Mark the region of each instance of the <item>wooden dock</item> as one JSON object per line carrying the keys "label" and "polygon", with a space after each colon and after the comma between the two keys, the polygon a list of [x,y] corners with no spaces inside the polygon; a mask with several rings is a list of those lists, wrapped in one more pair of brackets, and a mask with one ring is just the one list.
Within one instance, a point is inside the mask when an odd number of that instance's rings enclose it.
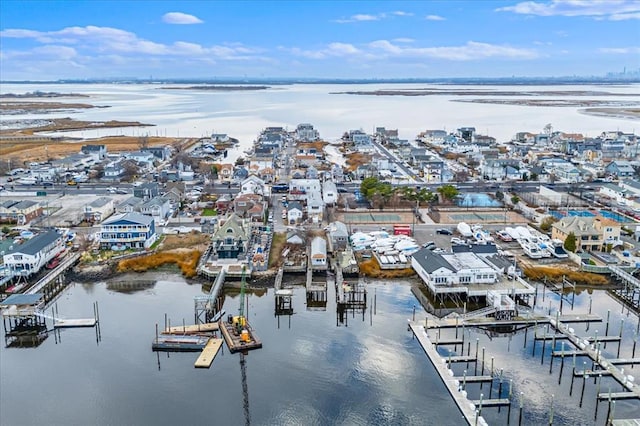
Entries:
{"label": "wooden dock", "polygon": [[609,362],[614,365],[629,365],[640,364],[640,358],[630,358],[626,359],[622,358],[618,358],[614,359],[610,359]]}
{"label": "wooden dock", "polygon": [[460,381],[452,376],[451,371],[443,361],[435,346],[430,340],[424,327],[415,322],[409,321],[409,326],[411,330],[428,357],[454,401],[468,425],[485,424],[484,419],[480,418],[476,419],[476,412],[473,405],[466,397],[466,393],[463,393],[460,385]]}
{"label": "wooden dock", "polygon": [[223,339],[215,338],[211,338],[208,342],[195,362],[194,365],[195,368],[209,368],[220,349],[223,343]]}
{"label": "wooden dock", "polygon": [[233,353],[239,351],[244,351],[261,348],[262,344],[261,342],[253,332],[248,324],[246,328],[249,334],[250,340],[247,342],[242,341],[235,328],[235,325],[221,320],[219,323],[222,334],[226,344],[232,354]]}
{"label": "wooden dock", "polygon": [[56,318],[54,321],[54,328],[65,328],[88,327],[94,327],[97,323],[96,318],[78,319],[60,319]]}
{"label": "wooden dock", "polygon": [[219,330],[219,323],[204,323],[206,324],[201,324],[182,326],[177,326],[169,327],[164,330],[163,334],[180,335],[191,335],[203,333],[210,333]]}
{"label": "wooden dock", "polygon": [[[427,329],[433,329],[467,327],[490,327],[510,325],[517,326],[526,326],[538,324],[546,324],[556,319],[549,316],[537,316],[526,318],[517,318],[510,320],[496,320],[492,318],[471,318],[469,319],[445,317],[447,318],[437,318],[430,315],[427,320]],[[583,315],[560,315],[558,320],[562,323],[595,322],[600,322],[603,320],[601,316],[590,314]]]}

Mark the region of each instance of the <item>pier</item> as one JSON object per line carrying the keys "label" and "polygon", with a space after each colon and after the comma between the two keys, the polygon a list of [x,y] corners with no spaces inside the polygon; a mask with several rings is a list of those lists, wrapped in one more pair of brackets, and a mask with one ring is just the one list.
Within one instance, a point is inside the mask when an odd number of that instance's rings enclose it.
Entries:
{"label": "pier", "polygon": [[283,288],[282,285],[284,270],[283,268],[279,268],[275,278],[274,285],[275,316],[284,315],[293,315],[293,310],[292,299],[294,294],[293,290],[289,288]]}
{"label": "pier", "polygon": [[26,291],[24,294],[43,294],[44,298],[45,304],[51,303],[57,296],[68,284],[65,279],[65,275],[66,271],[75,265],[78,261],[80,257],[80,253],[73,253],[71,256],[67,257],[55,268],[49,272]]}
{"label": "pier", "polygon": [[486,424],[473,402],[467,399],[467,393],[461,386],[461,379],[453,377],[453,373],[447,364],[445,359],[442,359],[437,351],[436,347],[431,341],[424,326],[413,321],[409,321],[409,327],[428,357],[454,401],[461,413],[463,418],[469,425]]}
{"label": "pier", "polygon": [[328,276],[327,272],[317,273],[314,276],[314,271],[311,267],[311,261],[309,258],[305,286],[306,290],[307,310],[326,310],[327,300],[327,284]]}
{"label": "pier", "polygon": [[[245,322],[243,331],[247,331],[247,337],[243,338],[243,333],[239,333],[235,323],[227,321],[220,321],[220,329],[225,342],[231,353],[234,353],[240,351],[244,351],[261,348],[262,347],[262,343],[253,332],[249,325]],[[244,317],[240,318],[244,320]]]}
{"label": "pier", "polygon": [[613,265],[609,265],[608,268],[612,276],[622,283],[622,288],[613,291],[613,294],[631,309],[633,309],[636,313],[640,314],[640,280],[620,267]]}
{"label": "pier", "polygon": [[356,312],[361,313],[364,321],[364,316],[367,306],[367,295],[366,284],[360,278],[344,279],[341,268],[337,268],[336,272],[335,283],[336,295],[337,325],[342,324],[347,325],[348,312],[352,312],[354,316]]}

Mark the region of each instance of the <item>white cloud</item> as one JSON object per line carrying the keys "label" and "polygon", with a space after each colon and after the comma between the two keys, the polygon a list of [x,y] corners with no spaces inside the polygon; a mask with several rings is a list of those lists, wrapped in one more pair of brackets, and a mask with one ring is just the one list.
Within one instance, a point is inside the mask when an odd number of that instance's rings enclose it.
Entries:
{"label": "white cloud", "polygon": [[552,0],[546,2],[530,1],[520,2],[513,6],[509,6],[496,9],[496,11],[505,12],[511,12],[519,14],[542,16],[564,16],[568,17],[585,16],[603,19],[617,20],[636,19],[640,19],[640,0]]}
{"label": "white cloud", "polygon": [[524,59],[533,59],[539,56],[535,50],[470,41],[464,45],[460,46],[424,47],[405,47],[394,44],[386,40],[380,40],[369,43],[369,47],[380,50],[391,55],[405,57],[423,57],[443,59],[455,61],[464,61],[491,58]]}
{"label": "white cloud", "polygon": [[447,19],[443,17],[438,15],[428,15],[424,18],[427,20],[432,21],[443,21]]}
{"label": "white cloud", "polygon": [[342,18],[334,20],[333,22],[340,23],[366,22],[367,21],[380,21],[380,20],[397,16],[398,17],[409,17],[414,15],[413,13],[404,11],[394,11],[389,13],[367,14],[356,14],[346,18]]}
{"label": "white cloud", "polygon": [[287,48],[281,47],[280,49],[291,53],[296,56],[301,56],[310,59],[325,59],[331,57],[341,57],[359,55],[364,53],[352,44],[336,42],[334,42],[327,45],[327,47],[319,50],[308,50],[297,48]]}
{"label": "white cloud", "polygon": [[200,24],[204,22],[202,20],[193,15],[187,14],[180,12],[170,12],[163,15],[162,19],[164,23],[171,24],[178,24],[183,25],[196,24]]}
{"label": "white cloud", "polygon": [[629,47],[607,48],[602,48],[598,49],[599,52],[607,54],[640,54],[640,46],[636,46],[638,47]]}
{"label": "white cloud", "polygon": [[415,41],[414,39],[410,38],[403,37],[399,37],[392,40],[393,41],[399,43],[411,43]]}

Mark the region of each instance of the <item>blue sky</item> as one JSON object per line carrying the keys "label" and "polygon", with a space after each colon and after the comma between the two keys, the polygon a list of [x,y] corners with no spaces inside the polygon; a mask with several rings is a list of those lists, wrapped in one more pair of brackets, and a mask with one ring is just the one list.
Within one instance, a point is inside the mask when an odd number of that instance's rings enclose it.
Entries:
{"label": "blue sky", "polygon": [[602,75],[611,71],[640,69],[640,0],[434,1],[383,2],[347,1],[210,1],[31,1],[1,0],[0,5],[0,80],[121,77],[155,78],[268,77],[401,78]]}

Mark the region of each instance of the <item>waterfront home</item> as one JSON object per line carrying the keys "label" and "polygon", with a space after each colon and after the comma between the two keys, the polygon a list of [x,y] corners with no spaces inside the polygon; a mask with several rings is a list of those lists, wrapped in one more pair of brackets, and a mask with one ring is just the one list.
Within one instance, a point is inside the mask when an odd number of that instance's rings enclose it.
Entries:
{"label": "waterfront home", "polygon": [[287,211],[287,223],[290,224],[300,223],[303,219],[304,213],[304,209],[301,203],[296,201],[293,201],[289,203]]}
{"label": "waterfront home", "polygon": [[242,219],[234,213],[222,222],[219,228],[212,236],[212,255],[214,259],[236,259],[241,260],[246,256],[248,243],[250,234],[246,225]]}
{"label": "waterfront home", "polygon": [[61,171],[81,171],[87,169],[96,163],[95,159],[92,155],[78,154],[72,154],[64,158],[52,161],[52,165]]}
{"label": "waterfront home", "polygon": [[317,179],[319,178],[319,174],[317,169],[312,165],[308,167],[305,173],[305,178],[308,179]]}
{"label": "waterfront home", "polygon": [[495,284],[498,280],[497,271],[493,268],[475,253],[469,252],[439,254],[423,248],[412,255],[411,263],[412,267],[416,272],[425,282],[429,287],[436,287],[445,286],[449,287],[460,286],[467,286],[471,284]]}
{"label": "waterfront home", "polygon": [[104,220],[113,214],[115,210],[114,202],[112,198],[106,197],[99,197],[88,204],[84,206],[84,220],[91,223],[98,223]]}
{"label": "waterfront home", "polygon": [[286,240],[287,244],[300,245],[304,244],[305,240],[304,236],[302,232],[298,230],[293,230],[286,233]]}
{"label": "waterfront home", "polygon": [[155,160],[154,154],[150,152],[136,151],[126,152],[121,155],[125,159],[132,160],[140,167],[147,170],[151,170],[153,168],[153,164]]}
{"label": "waterfront home", "polygon": [[7,223],[14,223],[18,225],[24,225],[43,214],[43,210],[39,203],[31,200],[24,200],[20,201],[14,200],[9,200],[0,202],[0,222]]}
{"label": "waterfront home", "polygon": [[445,130],[427,130],[419,135],[419,139],[424,142],[439,145],[443,143],[448,134]]}
{"label": "waterfront home", "polygon": [[132,249],[141,249],[148,248],[156,241],[157,236],[153,217],[134,212],[132,213],[126,213],[114,216],[102,222],[100,234],[100,247],[103,249],[121,250],[129,248]]}
{"label": "waterfront home", "polygon": [[145,203],[140,206],[140,211],[142,214],[152,216],[158,224],[163,224],[164,221],[168,216],[171,209],[171,204],[170,199],[166,197],[157,196],[145,202]]}
{"label": "waterfront home", "polygon": [[92,156],[94,158],[95,162],[99,162],[105,159],[107,155],[107,149],[106,145],[102,144],[90,144],[81,146],[81,153],[83,154]]}
{"label": "waterfront home", "polygon": [[328,226],[327,230],[329,237],[330,245],[334,251],[337,249],[345,249],[349,242],[349,235],[347,227],[343,222],[338,221],[334,221]]}
{"label": "waterfront home", "polygon": [[561,219],[552,225],[552,239],[560,240],[564,242],[569,234],[572,233],[576,236],[576,248],[583,251],[606,250],[608,244],[618,245],[620,238],[621,225],[617,222],[600,216],[592,217],[569,216]]}
{"label": "waterfront home", "polygon": [[311,265],[312,269],[327,269],[327,255],[326,240],[322,237],[315,237],[311,242]]}
{"label": "waterfront home", "polygon": [[55,231],[48,231],[37,235],[22,244],[12,246],[3,256],[3,261],[5,266],[11,275],[18,276],[27,277],[38,272],[43,266],[57,255],[64,250],[64,240],[63,236]]}

